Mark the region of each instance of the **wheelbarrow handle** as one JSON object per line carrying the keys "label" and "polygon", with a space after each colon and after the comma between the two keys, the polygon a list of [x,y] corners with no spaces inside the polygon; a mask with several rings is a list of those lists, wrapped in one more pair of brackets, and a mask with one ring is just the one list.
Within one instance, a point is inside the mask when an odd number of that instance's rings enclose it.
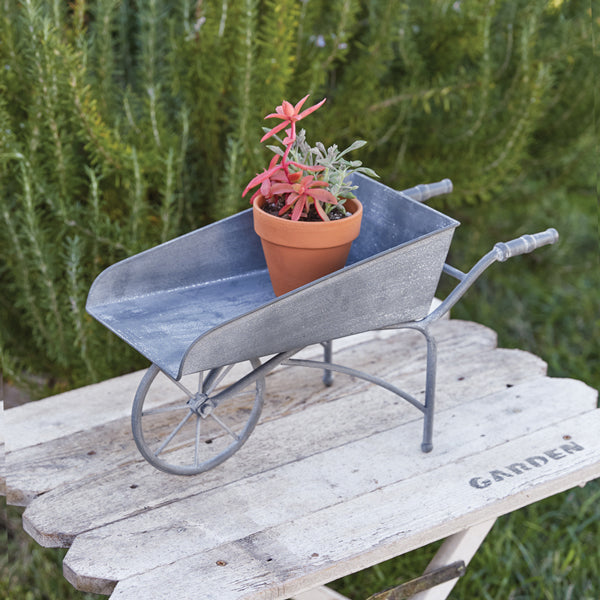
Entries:
{"label": "wheelbarrow handle", "polygon": [[446,194],[452,192],[453,188],[453,185],[451,180],[447,178],[437,182],[426,184],[421,184],[411,188],[402,191],[401,193],[408,196],[412,199],[418,202],[423,202],[435,196]]}
{"label": "wheelbarrow handle", "polygon": [[545,231],[529,235],[524,235],[508,242],[500,243],[495,244],[494,249],[497,255],[496,260],[503,262],[512,257],[531,252],[536,249],[545,245],[554,244],[558,239],[559,235],[556,229],[550,228]]}
{"label": "wheelbarrow handle", "polygon": [[511,257],[530,252],[542,246],[555,243],[558,239],[558,233],[554,228],[531,235],[524,235],[519,238],[503,243],[498,243],[474,265],[468,273],[464,273],[446,264],[443,271],[461,281],[448,295],[439,306],[420,322],[422,327],[434,321],[451,309],[483,272],[496,261],[503,262]]}

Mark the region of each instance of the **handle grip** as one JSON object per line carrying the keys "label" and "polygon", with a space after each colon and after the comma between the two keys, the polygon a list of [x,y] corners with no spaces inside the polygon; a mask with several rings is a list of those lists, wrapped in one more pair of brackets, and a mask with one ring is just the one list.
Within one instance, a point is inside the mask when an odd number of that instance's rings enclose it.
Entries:
{"label": "handle grip", "polygon": [[401,193],[408,196],[412,199],[418,202],[423,202],[435,196],[446,194],[452,192],[453,188],[452,180],[446,178],[438,182],[426,184],[421,184],[411,188],[402,191]]}
{"label": "handle grip", "polygon": [[497,260],[503,262],[512,257],[531,252],[536,249],[545,245],[554,244],[560,236],[555,228],[550,228],[545,231],[530,235],[524,235],[508,242],[495,244],[494,248],[497,254]]}

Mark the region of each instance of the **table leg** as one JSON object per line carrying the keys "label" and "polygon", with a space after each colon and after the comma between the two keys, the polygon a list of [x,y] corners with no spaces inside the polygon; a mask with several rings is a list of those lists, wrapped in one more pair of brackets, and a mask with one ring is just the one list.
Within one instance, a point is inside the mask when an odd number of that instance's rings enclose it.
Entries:
{"label": "table leg", "polygon": [[[495,519],[473,526],[446,538],[446,539],[425,570],[424,574],[459,560],[464,561],[465,565],[469,563],[493,526]],[[446,600],[458,580],[456,578],[414,595],[410,600]]]}

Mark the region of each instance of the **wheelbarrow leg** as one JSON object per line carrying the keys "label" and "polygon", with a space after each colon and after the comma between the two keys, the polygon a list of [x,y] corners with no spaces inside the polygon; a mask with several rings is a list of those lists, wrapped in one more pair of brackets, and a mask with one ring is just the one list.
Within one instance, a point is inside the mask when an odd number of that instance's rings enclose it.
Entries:
{"label": "wheelbarrow leg", "polygon": [[[321,342],[324,349],[324,362],[331,364],[332,360],[332,340],[325,342]],[[325,386],[330,387],[333,383],[333,372],[328,369],[324,369],[323,382]]]}
{"label": "wheelbarrow leg", "polygon": [[427,358],[426,381],[424,412],[424,421],[423,438],[421,448],[423,452],[430,452],[433,448],[432,440],[433,434],[433,423],[435,403],[436,374],[437,366],[437,344],[432,334],[426,329],[419,329],[425,337],[427,342]]}

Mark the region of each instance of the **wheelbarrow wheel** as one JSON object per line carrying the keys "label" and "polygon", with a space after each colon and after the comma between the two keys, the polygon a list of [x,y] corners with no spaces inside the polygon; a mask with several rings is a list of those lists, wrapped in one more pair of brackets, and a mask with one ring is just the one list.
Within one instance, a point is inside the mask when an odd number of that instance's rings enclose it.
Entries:
{"label": "wheelbarrow wheel", "polygon": [[255,427],[261,414],[264,398],[264,377],[259,377],[256,381],[240,390],[238,385],[231,393],[218,388],[228,374],[237,375],[237,382],[261,364],[257,358],[247,362],[222,367],[192,376],[194,380],[184,379],[177,381],[165,375],[156,365],[152,365],[145,374],[137,390],[132,411],[132,427],[134,439],[140,452],[149,463],[165,472],[182,475],[192,475],[204,472],[218,465],[230,457],[245,443]]}

